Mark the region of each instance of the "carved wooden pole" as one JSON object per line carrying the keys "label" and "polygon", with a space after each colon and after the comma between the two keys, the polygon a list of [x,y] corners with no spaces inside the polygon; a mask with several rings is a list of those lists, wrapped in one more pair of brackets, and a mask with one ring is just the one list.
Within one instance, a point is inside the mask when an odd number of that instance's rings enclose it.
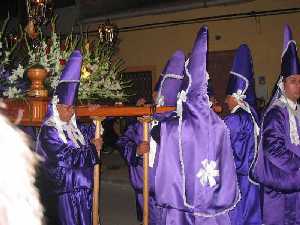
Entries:
{"label": "carved wooden pole", "polygon": [[[148,171],[149,165],[149,152],[143,154],[143,172],[144,170],[143,177],[143,225],[148,225],[149,221],[149,178],[148,180],[149,174],[149,169]],[[144,117],[140,119],[140,123],[141,121],[143,125],[143,141],[149,142],[149,124],[151,120],[151,118],[149,117]]]}
{"label": "carved wooden pole", "polygon": [[[96,164],[94,167],[94,175],[93,179],[94,183],[93,190],[93,225],[100,225],[100,216],[99,210],[100,194],[100,164]],[[95,139],[99,138],[102,134],[103,129],[102,128],[101,122],[102,122],[104,118],[95,118],[96,129],[95,132]],[[100,159],[100,151],[98,151],[98,156]]]}

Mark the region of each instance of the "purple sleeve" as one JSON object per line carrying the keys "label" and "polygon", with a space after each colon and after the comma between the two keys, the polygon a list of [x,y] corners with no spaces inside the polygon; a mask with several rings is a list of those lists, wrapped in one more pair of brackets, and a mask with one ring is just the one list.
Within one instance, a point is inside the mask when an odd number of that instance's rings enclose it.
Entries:
{"label": "purple sleeve", "polygon": [[300,164],[300,160],[299,156],[295,155],[288,145],[286,135],[289,139],[289,135],[286,130],[285,123],[286,119],[284,116],[283,112],[278,110],[274,109],[265,117],[263,132],[262,145],[264,148],[264,152],[268,160],[277,167],[282,170],[288,173],[293,172],[298,172]]}
{"label": "purple sleeve", "polygon": [[64,143],[59,137],[56,129],[53,127],[43,126],[39,138],[42,149],[44,149],[44,157],[46,157],[48,161],[56,164],[59,166],[67,168],[72,168],[77,169],[75,168],[91,167],[98,162],[98,158],[95,149],[91,147],[88,143],[80,148],[75,148],[67,143]]}
{"label": "purple sleeve", "polygon": [[120,148],[122,156],[123,156],[130,166],[131,165],[137,165],[138,159],[139,157],[136,156],[136,151],[138,144],[140,144],[142,140],[142,127],[141,125],[138,121],[136,124],[130,125],[123,135],[119,138],[118,143],[117,143]]}

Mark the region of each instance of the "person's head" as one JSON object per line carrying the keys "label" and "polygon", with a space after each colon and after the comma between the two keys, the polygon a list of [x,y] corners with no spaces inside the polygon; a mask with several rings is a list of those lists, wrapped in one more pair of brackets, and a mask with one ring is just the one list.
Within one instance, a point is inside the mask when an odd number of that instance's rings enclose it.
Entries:
{"label": "person's head", "polygon": [[227,95],[225,100],[225,104],[226,103],[229,110],[230,111],[232,111],[238,104],[238,102],[235,97],[231,95]]}
{"label": "person's head", "polygon": [[53,96],[52,102],[53,114],[57,110],[59,115],[59,119],[64,122],[69,122],[74,114],[74,106],[76,102],[79,88],[81,72],[82,59],[82,55],[80,51],[75,50],[70,56],[60,76],[60,79]]}
{"label": "person's head", "polygon": [[57,104],[57,109],[59,116],[60,120],[64,122],[70,122],[71,119],[74,114],[74,107],[73,105]]}
{"label": "person's head", "polygon": [[284,46],[281,61],[281,75],[283,78],[283,86],[284,92],[286,97],[295,102],[299,99],[300,95],[300,66],[299,59],[297,53],[297,49],[296,42],[293,40],[291,28],[287,24],[284,29]]}
{"label": "person's head", "polygon": [[[246,44],[241,44],[235,52],[234,58],[231,70],[229,74],[229,78],[226,91],[226,96],[234,96],[240,103],[247,104],[255,109],[256,109],[256,103],[255,84],[253,67],[252,58],[251,52],[249,48]],[[229,104],[227,103],[229,109],[231,109],[234,101],[232,100],[228,100]],[[232,97],[227,97],[230,98]]]}
{"label": "person's head", "polygon": [[287,78],[283,79],[283,82],[285,94],[287,98],[294,102],[298,102],[297,101],[300,97],[300,76],[299,74],[295,74],[295,75],[288,76]]}
{"label": "person's head", "polygon": [[210,101],[212,102],[212,106],[211,107],[215,113],[222,113],[223,109],[221,105],[217,100],[215,97],[209,97]]}

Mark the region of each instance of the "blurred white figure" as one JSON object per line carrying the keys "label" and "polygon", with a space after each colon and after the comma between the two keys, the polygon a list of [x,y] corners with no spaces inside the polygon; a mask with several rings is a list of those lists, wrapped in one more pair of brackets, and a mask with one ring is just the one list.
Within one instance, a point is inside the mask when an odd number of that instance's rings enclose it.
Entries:
{"label": "blurred white figure", "polygon": [[42,225],[43,210],[39,200],[39,196],[38,191],[34,185],[36,172],[35,167],[38,161],[37,157],[34,154],[28,147],[25,136],[19,131],[11,125],[9,123],[1,114],[0,116],[0,225],[20,225],[24,224],[37,225]]}

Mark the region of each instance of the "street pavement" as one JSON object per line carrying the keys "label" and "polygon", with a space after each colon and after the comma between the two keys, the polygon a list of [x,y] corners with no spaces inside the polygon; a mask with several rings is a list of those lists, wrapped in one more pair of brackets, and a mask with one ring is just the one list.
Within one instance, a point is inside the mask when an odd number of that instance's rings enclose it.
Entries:
{"label": "street pavement", "polygon": [[114,153],[108,154],[102,154],[101,182],[100,189],[100,217],[101,225],[136,225],[140,224],[136,218],[136,214],[135,199],[134,192],[130,184],[128,177],[128,169],[126,163],[117,151],[112,152]]}

